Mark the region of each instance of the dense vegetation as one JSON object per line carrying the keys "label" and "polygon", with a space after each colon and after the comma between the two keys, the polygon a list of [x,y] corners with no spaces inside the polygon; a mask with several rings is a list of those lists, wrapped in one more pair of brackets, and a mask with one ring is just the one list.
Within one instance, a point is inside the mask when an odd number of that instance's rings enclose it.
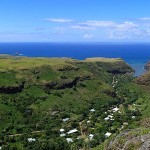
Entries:
{"label": "dense vegetation", "polygon": [[[111,139],[121,132],[127,129],[139,128],[139,126],[144,130],[147,126],[150,114],[148,105],[150,96],[147,89],[149,85],[143,85],[139,84],[139,79],[132,77],[133,69],[120,59],[111,59],[101,58],[89,59],[82,61],[66,58],[37,58],[15,57],[5,55],[1,55],[0,58],[0,136],[0,147],[3,150],[38,150],[60,150],[97,149],[106,149]],[[112,134],[108,137],[106,133]],[[69,133],[69,131],[74,131],[73,133]]]}

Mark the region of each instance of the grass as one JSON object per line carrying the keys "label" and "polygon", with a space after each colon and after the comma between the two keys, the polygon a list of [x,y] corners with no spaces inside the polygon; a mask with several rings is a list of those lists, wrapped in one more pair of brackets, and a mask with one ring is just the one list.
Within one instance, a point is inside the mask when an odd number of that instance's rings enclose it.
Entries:
{"label": "grass", "polygon": [[24,90],[23,90],[22,94],[25,95],[29,95],[30,97],[39,98],[47,97],[48,95],[41,89],[35,86],[31,86],[31,87]]}
{"label": "grass", "polygon": [[12,86],[13,84],[13,86],[17,86],[20,81],[20,79],[19,81],[16,77],[16,74],[13,72],[3,72],[1,73],[0,74],[0,86],[10,86],[8,85]]}
{"label": "grass", "polygon": [[[52,58],[36,57],[37,58],[31,57],[33,58],[25,57],[20,57],[5,55],[0,55],[0,70],[1,70],[5,69],[4,70],[21,69],[26,69],[34,67],[40,67],[38,66],[48,65],[52,67],[56,67],[60,65],[64,65],[69,63],[67,62],[75,62],[79,60],[75,60],[68,58]],[[114,62],[118,62],[123,61],[122,59],[118,58],[88,58],[82,62],[98,62],[96,61],[105,62],[110,62],[108,63]]]}
{"label": "grass", "polygon": [[0,70],[12,70],[27,69],[31,68],[38,67],[45,65],[50,65],[48,66],[54,67],[60,65],[66,64],[68,62],[66,61],[71,61],[71,59],[63,58],[39,58],[41,57],[37,58],[21,57],[17,57],[5,55],[1,55],[0,58]]}
{"label": "grass", "polygon": [[[3,104],[1,104],[0,107],[0,119],[1,117],[0,122],[3,122],[1,123],[0,123],[0,131],[3,131],[1,129],[7,128],[6,127],[10,124],[12,124],[10,123],[14,120],[14,123],[16,121],[21,122],[22,120],[22,116],[20,112],[18,111],[17,111],[16,107]],[[14,119],[16,119],[17,117],[17,120]]]}
{"label": "grass", "polygon": [[121,58],[108,58],[98,57],[96,58],[88,58],[83,61],[88,62],[104,62],[111,63],[123,61]]}
{"label": "grass", "polygon": [[142,113],[143,117],[150,117],[150,110],[149,112],[150,108],[150,94],[148,93],[144,94],[142,97],[141,95],[141,99],[140,97],[136,102],[136,103],[141,105],[140,108],[140,109]]}
{"label": "grass", "polygon": [[39,75],[38,73],[39,77],[40,80],[49,81],[57,79],[57,78],[59,74],[51,69],[52,68],[42,67],[40,70]]}

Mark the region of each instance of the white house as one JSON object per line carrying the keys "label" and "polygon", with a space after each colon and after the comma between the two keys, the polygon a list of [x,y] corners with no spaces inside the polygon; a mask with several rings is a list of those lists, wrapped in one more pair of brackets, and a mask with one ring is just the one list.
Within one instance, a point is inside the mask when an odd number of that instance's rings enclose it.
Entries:
{"label": "white house", "polygon": [[109,118],[113,118],[113,116],[112,115],[108,115]]}
{"label": "white house", "polygon": [[70,134],[78,132],[78,130],[77,129],[73,129],[68,132],[66,133]]}
{"label": "white house", "polygon": [[64,129],[60,129],[60,132],[64,132],[65,130]]}
{"label": "white house", "polygon": [[110,120],[115,120],[113,118],[113,114],[111,115],[109,115],[105,118],[104,119],[105,121]]}
{"label": "white house", "polygon": [[90,112],[95,112],[95,109],[90,109]]}
{"label": "white house", "polygon": [[92,140],[94,136],[95,135],[91,134],[89,136],[90,140]]}
{"label": "white house", "polygon": [[120,111],[118,110],[120,109],[116,107],[112,109],[114,113],[115,112]]}
{"label": "white house", "polygon": [[73,142],[73,139],[71,138],[66,138],[66,139],[68,143]]}
{"label": "white house", "polygon": [[112,133],[108,132],[105,134],[105,137],[110,137]]}
{"label": "white house", "polygon": [[122,124],[126,126],[130,124],[128,122],[124,122],[124,123]]}
{"label": "white house", "polygon": [[87,123],[90,123],[90,121],[87,121]]}
{"label": "white house", "polygon": [[67,135],[63,133],[59,135],[61,136],[59,137],[63,137]]}
{"label": "white house", "polygon": [[63,122],[65,122],[69,120],[69,118],[65,118],[61,120],[63,120]]}
{"label": "white house", "polygon": [[111,118],[107,117],[103,119],[106,121],[110,119]]}
{"label": "white house", "polygon": [[28,138],[28,142],[35,142],[37,140],[34,138]]}

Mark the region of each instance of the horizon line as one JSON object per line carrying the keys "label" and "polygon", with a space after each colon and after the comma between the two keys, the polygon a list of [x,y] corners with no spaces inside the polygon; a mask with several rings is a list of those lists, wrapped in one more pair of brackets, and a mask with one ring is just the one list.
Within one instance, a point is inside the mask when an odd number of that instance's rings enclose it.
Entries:
{"label": "horizon line", "polygon": [[139,42],[37,42],[39,41],[35,42],[37,41],[33,42],[29,42],[25,41],[23,42],[17,41],[19,42],[0,42],[1,43],[87,43],[88,44],[89,43],[150,43],[150,42],[145,41],[145,42],[144,41],[142,42],[143,41]]}

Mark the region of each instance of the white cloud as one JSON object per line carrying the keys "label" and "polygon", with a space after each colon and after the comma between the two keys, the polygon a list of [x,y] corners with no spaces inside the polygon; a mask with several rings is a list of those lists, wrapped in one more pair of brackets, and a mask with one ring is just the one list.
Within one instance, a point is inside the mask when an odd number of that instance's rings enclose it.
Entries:
{"label": "white cloud", "polygon": [[108,38],[110,39],[121,40],[121,39],[125,40],[129,40],[136,39],[136,40],[143,39],[150,37],[150,30],[147,28],[143,28],[140,26],[136,27],[130,28],[123,28],[121,29],[117,28],[113,30],[108,30],[107,35]]}
{"label": "white cloud", "polygon": [[100,28],[131,28],[139,26],[138,25],[132,22],[127,22],[119,23],[112,21],[102,21],[92,20],[94,21],[89,21],[81,23],[79,23],[79,26],[83,27],[87,27]]}
{"label": "white cloud", "polygon": [[138,18],[139,20],[146,21],[150,21],[150,18],[149,17],[145,18],[147,17],[143,18]]}
{"label": "white cloud", "polygon": [[58,23],[68,23],[73,21],[74,20],[62,18],[45,18],[46,21]]}
{"label": "white cloud", "polygon": [[88,39],[89,39],[93,38],[93,34],[85,34],[83,37],[83,38]]}
{"label": "white cloud", "polygon": [[112,21],[103,21],[91,20],[93,21],[88,21],[80,23],[78,24],[81,26],[94,27],[107,27],[114,26],[114,22]]}
{"label": "white cloud", "polygon": [[120,32],[110,31],[108,34],[107,38],[116,40],[129,39],[131,38],[131,35],[127,33],[123,32]]}
{"label": "white cloud", "polygon": [[[150,36],[150,27],[149,29],[147,24],[147,26],[143,26],[145,25],[132,20],[133,21],[124,21],[120,22],[112,21],[94,20],[87,20],[89,21],[77,22],[74,21],[64,26],[61,26],[57,28],[53,28],[56,30],[54,31],[60,32],[63,34],[69,34],[73,36],[78,34],[78,36],[79,38],[82,37],[82,39],[87,39],[91,40],[98,39],[106,39],[111,40],[109,39],[116,40],[124,40],[141,39]],[[142,18],[146,20],[147,19],[148,21],[148,18]],[[86,32],[90,31],[90,34]],[[50,21],[54,21],[56,20],[52,20]],[[77,31],[78,29],[78,33]],[[81,35],[80,37],[79,36],[80,35]]]}
{"label": "white cloud", "polygon": [[86,30],[94,30],[95,28],[88,26],[76,25],[71,25],[73,26],[69,26],[73,29]]}
{"label": "white cloud", "polygon": [[129,21],[128,21],[121,22],[109,21],[91,20],[90,21],[80,22],[79,21],[76,25],[72,25],[71,28],[78,30],[89,31],[89,29],[91,33],[89,34],[84,34],[83,38],[84,37],[86,39],[91,39],[93,36],[94,34],[95,39],[111,39],[118,40],[129,39],[133,39],[131,38],[140,35],[138,34],[142,35],[143,33],[139,27],[139,25],[133,22]]}
{"label": "white cloud", "polygon": [[[28,38],[32,40],[33,36],[35,40],[40,41],[40,36],[43,40],[64,41],[115,41],[150,41],[150,18],[146,18],[142,17],[144,18],[127,18],[121,21],[116,21],[110,20],[106,21],[102,20],[97,20],[77,21],[69,19],[59,18],[46,18],[45,20],[51,23],[57,23],[52,25],[48,27],[43,26],[35,28],[34,31],[36,33],[27,33],[27,34],[19,32],[19,30],[15,32],[9,31],[3,31],[1,32],[0,41],[2,41],[2,35],[11,39],[11,37],[13,41],[14,37],[18,38],[20,40],[24,38],[22,37]],[[31,32],[33,31],[32,29]]]}

